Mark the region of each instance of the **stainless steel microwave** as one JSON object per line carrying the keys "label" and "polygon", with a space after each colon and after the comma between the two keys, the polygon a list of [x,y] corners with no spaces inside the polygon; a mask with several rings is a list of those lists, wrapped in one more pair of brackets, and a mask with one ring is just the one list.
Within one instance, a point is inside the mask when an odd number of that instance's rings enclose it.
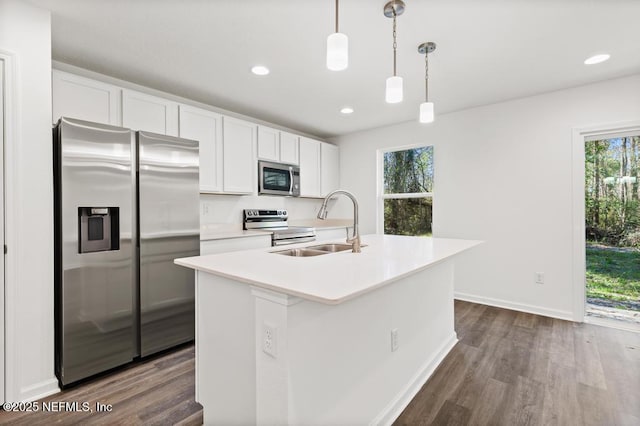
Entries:
{"label": "stainless steel microwave", "polygon": [[296,197],[300,195],[300,170],[298,166],[289,164],[262,161],[258,161],[258,172],[259,180],[258,185],[260,194],[291,196]]}

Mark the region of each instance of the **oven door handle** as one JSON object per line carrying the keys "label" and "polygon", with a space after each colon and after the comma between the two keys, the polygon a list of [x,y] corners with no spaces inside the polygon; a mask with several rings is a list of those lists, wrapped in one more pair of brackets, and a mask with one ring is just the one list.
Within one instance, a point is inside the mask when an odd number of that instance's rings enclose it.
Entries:
{"label": "oven door handle", "polygon": [[296,238],[284,240],[273,240],[272,242],[272,246],[277,246],[294,244],[308,242],[312,242],[316,240],[316,239],[317,238],[314,236],[310,237]]}
{"label": "oven door handle", "polygon": [[289,195],[292,195],[293,193],[293,179],[294,181],[293,174],[293,168],[291,167],[289,167],[290,182]]}

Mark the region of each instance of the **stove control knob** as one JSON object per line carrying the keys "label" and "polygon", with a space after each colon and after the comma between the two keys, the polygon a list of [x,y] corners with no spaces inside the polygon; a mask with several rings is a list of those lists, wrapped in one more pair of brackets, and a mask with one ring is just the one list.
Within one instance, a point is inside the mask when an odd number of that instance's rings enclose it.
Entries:
{"label": "stove control knob", "polygon": [[282,213],[284,216],[288,216],[288,214],[286,210],[283,210]]}

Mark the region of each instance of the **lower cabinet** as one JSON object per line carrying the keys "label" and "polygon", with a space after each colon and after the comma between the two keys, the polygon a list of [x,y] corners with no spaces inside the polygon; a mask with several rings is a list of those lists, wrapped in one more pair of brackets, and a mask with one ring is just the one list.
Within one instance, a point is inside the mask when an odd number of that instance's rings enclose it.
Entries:
{"label": "lower cabinet", "polygon": [[[345,228],[336,228],[328,229],[316,228],[316,235],[318,241],[329,240],[333,240],[346,239],[348,235],[351,236],[352,228],[343,227]],[[349,234],[346,233],[349,232]]]}
{"label": "lower cabinet", "polygon": [[267,248],[271,246],[271,236],[268,232],[263,235],[259,235],[248,237],[229,238],[212,240],[205,240],[200,242],[200,255],[206,255],[245,250],[263,248]]}

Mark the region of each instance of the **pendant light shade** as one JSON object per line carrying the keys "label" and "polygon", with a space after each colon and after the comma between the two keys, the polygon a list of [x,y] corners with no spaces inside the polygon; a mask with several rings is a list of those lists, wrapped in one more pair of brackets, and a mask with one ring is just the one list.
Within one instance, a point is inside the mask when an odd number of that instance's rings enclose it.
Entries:
{"label": "pendant light shade", "polygon": [[337,32],[329,35],[327,38],[327,47],[326,64],[328,69],[334,71],[340,71],[346,69],[348,66],[348,37],[342,33]]}
{"label": "pendant light shade", "polygon": [[434,104],[431,102],[429,102],[428,91],[428,54],[432,52],[436,49],[435,43],[431,42],[426,42],[418,45],[418,52],[425,55],[425,102],[421,103],[419,111],[419,123],[430,123],[434,121]]}
{"label": "pendant light shade", "polygon": [[386,84],[385,99],[387,103],[398,103],[403,101],[403,81],[402,77],[397,76],[397,31],[396,18],[404,12],[405,8],[405,3],[401,0],[390,0],[384,7],[383,12],[386,17],[393,19],[393,76],[386,79]]}
{"label": "pendant light shade", "polygon": [[327,37],[327,45],[326,64],[328,69],[334,71],[340,71],[346,69],[348,66],[348,37],[344,34],[339,32],[339,1],[335,0],[335,32]]}
{"label": "pendant light shade", "polygon": [[419,119],[420,123],[430,123],[434,121],[434,104],[431,102],[423,102],[420,106]]}
{"label": "pendant light shade", "polygon": [[385,101],[388,103],[397,103],[402,102],[403,98],[403,81],[402,77],[396,76],[388,77],[386,81]]}

